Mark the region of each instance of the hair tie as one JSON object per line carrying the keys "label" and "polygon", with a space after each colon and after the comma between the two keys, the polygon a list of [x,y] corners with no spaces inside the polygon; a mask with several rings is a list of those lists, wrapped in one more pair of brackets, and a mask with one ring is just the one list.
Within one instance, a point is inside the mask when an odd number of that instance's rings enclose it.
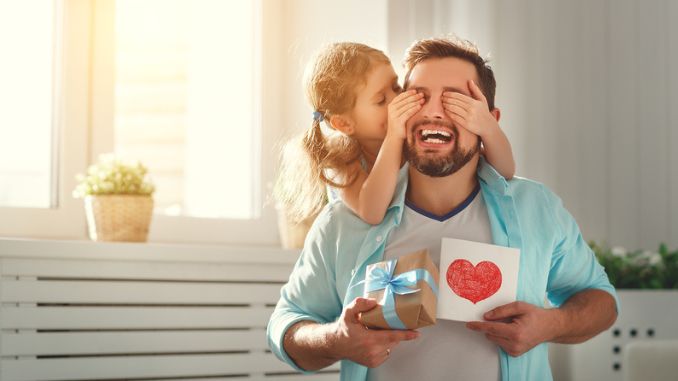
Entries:
{"label": "hair tie", "polygon": [[322,122],[324,119],[323,114],[318,111],[314,111],[313,114],[313,119],[319,122]]}

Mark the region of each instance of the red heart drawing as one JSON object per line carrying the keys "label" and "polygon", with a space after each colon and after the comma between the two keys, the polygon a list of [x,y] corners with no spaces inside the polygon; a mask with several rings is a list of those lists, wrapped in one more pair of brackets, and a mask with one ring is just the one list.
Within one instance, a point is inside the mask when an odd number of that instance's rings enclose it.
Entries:
{"label": "red heart drawing", "polygon": [[468,260],[462,259],[457,259],[450,264],[446,273],[447,283],[455,294],[476,304],[478,302],[488,298],[494,294],[500,289],[502,282],[502,275],[500,269],[493,262],[487,261],[483,261],[474,267]]}

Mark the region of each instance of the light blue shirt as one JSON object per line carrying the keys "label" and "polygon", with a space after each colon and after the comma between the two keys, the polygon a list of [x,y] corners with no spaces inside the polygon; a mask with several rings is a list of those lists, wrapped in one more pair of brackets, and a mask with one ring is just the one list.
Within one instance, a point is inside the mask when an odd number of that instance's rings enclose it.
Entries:
{"label": "light blue shirt", "polygon": [[[521,249],[517,299],[543,308],[546,295],[552,305],[559,306],[576,293],[586,289],[602,289],[614,297],[619,311],[619,300],[604,270],[583,238],[577,224],[556,195],[540,183],[517,177],[508,182],[481,158],[477,173],[482,193],[487,206],[494,244]],[[365,278],[366,265],[382,261],[387,235],[399,225],[403,213],[407,182],[407,165],[401,171],[394,198],[381,224],[373,226],[366,223],[356,216],[341,202],[334,202],[325,207],[313,225],[306,239],[304,247],[287,284],[282,287],[280,299],[269,321],[267,332],[269,346],[274,354],[295,369],[307,373],[293,362],[283,349],[283,340],[286,330],[295,323],[306,320],[322,323],[334,322],[341,314],[343,307],[362,295],[363,287],[355,285]],[[552,380],[548,359],[547,343],[542,343],[520,357],[511,357],[499,348],[501,380]],[[341,381],[361,381],[366,379],[367,368],[348,360],[341,360]]]}

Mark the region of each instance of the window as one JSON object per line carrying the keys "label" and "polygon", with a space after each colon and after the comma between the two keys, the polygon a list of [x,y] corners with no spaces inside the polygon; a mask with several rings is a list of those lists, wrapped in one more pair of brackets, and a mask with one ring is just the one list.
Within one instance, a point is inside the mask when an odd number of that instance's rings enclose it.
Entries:
{"label": "window", "polygon": [[52,1],[33,0],[20,2],[0,1],[0,45],[3,50],[3,58],[0,62],[0,135],[0,206],[11,207],[49,208],[56,206],[55,174],[53,168],[55,152],[53,148],[54,128],[54,111],[53,107],[56,31],[56,7]]}
{"label": "window", "polygon": [[[94,14],[94,40],[90,163],[101,153],[115,152],[126,158],[139,160],[147,166],[157,189],[154,196],[156,207],[149,236],[149,241],[215,243],[274,244],[278,242],[275,210],[264,197],[273,177],[275,153],[262,147],[273,147],[281,126],[266,120],[279,120],[275,96],[278,84],[269,85],[275,59],[265,59],[264,54],[280,54],[264,52],[262,45],[274,46],[280,35],[277,24],[264,26],[263,18],[280,14],[282,7],[276,2],[267,2],[265,11],[261,1],[180,0],[118,0],[114,2],[96,2]],[[267,95],[262,90],[261,83],[267,83]]]}
{"label": "window", "polygon": [[[0,236],[15,237],[76,239],[86,237],[86,227],[82,201],[71,198],[71,192],[75,186],[75,174],[84,170],[87,164],[89,109],[90,103],[89,92],[90,52],[92,3],[85,1],[47,1],[36,0],[23,2],[0,1],[0,38],[4,51],[0,64],[2,80],[0,114],[0,140],[1,150],[0,187],[5,196],[0,205]],[[26,91],[32,96],[30,100],[26,98]]]}
{"label": "window", "polygon": [[256,1],[188,0],[117,0],[115,8],[115,61],[113,151],[123,156],[141,160],[148,168],[156,185],[155,212],[160,215],[241,219],[252,219],[258,213],[254,189],[260,179],[255,176],[256,149],[260,145],[255,115],[255,77],[259,72],[255,58]]}
{"label": "window", "polygon": [[[102,153],[114,152],[146,163],[156,184],[156,213],[151,224],[150,241],[273,245],[278,242],[275,210],[263,197],[274,176],[275,153],[272,148],[281,135],[278,72],[275,62],[280,54],[281,24],[277,19],[283,8],[278,2],[267,2],[265,13],[260,0],[235,2],[214,0],[127,1],[51,1],[36,0],[23,2],[0,1],[0,36],[6,59],[0,62],[0,216],[0,236],[71,239],[87,239],[83,202],[72,198],[76,173],[81,173]],[[273,47],[264,53],[262,44]],[[267,80],[267,93],[260,91]]]}

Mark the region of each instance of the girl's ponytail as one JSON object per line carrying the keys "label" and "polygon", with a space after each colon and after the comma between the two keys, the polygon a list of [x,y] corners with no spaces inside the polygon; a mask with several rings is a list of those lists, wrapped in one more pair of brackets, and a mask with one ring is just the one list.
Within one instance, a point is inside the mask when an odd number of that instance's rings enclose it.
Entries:
{"label": "girl's ponytail", "polygon": [[288,220],[297,223],[314,217],[327,202],[327,186],[341,188],[351,185],[360,173],[353,170],[362,152],[356,140],[336,131],[324,135],[320,123],[332,116],[350,112],[355,105],[356,99],[356,87],[365,83],[367,74],[375,62],[391,63],[382,51],[357,43],[346,42],[333,44],[323,49],[309,65],[305,74],[305,84],[308,100],[314,110],[312,126],[304,133],[288,142],[283,148],[280,172],[274,191],[274,195],[278,203],[278,207],[284,209]]}
{"label": "girl's ponytail", "polygon": [[283,146],[280,170],[274,190],[274,194],[279,210],[283,210],[288,221],[292,223],[300,223],[315,216],[327,202],[325,185],[322,179],[323,175],[322,164],[327,156],[326,141],[322,133],[319,120],[314,120],[311,128],[302,135],[294,137]]}
{"label": "girl's ponytail", "polygon": [[318,118],[314,118],[313,123],[311,128],[307,130],[302,139],[302,146],[310,161],[310,169],[313,178],[317,179],[317,183],[321,186],[324,175],[323,169],[325,161],[328,156],[328,151],[326,139],[324,138]]}

